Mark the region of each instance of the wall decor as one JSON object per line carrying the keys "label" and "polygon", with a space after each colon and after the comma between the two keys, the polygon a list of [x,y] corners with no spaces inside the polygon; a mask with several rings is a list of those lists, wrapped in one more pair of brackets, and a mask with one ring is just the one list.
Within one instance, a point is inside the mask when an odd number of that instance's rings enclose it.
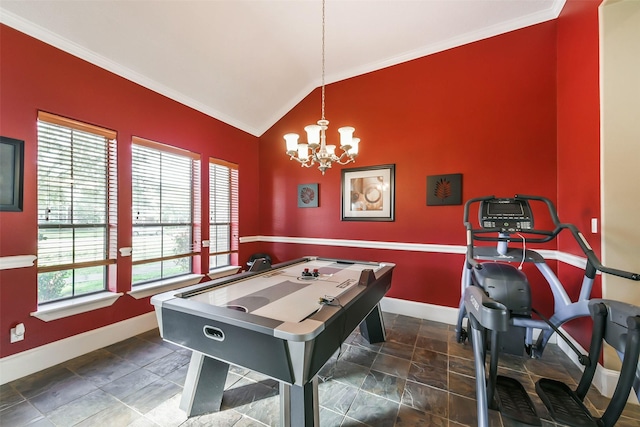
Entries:
{"label": "wall decor", "polygon": [[12,211],[21,212],[23,209],[23,191],[24,141],[6,137],[0,136],[0,211]]}
{"label": "wall decor", "polygon": [[313,183],[311,184],[299,184],[298,187],[297,199],[299,208],[314,208],[319,206],[319,202],[318,183]]}
{"label": "wall decor", "polygon": [[445,175],[439,175],[427,176],[427,199],[426,204],[429,206],[456,205],[462,204],[462,174],[447,174]]}
{"label": "wall decor", "polygon": [[395,199],[395,164],[368,167],[342,169],[342,221],[395,221],[394,207]]}

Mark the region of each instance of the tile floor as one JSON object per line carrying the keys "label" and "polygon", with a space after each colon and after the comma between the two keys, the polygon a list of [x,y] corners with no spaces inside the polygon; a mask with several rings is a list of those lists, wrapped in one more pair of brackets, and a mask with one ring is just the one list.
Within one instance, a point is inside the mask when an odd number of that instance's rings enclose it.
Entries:
{"label": "tile floor", "polygon": [[[0,425],[7,427],[32,426],[174,426],[259,427],[279,425],[278,383],[248,370],[232,368],[228,376],[222,412],[189,418],[178,408],[191,352],[160,340],[157,329],[148,332],[82,356],[0,387]],[[456,343],[453,326],[404,316],[384,313],[388,342],[369,346],[355,330],[344,344],[337,360],[333,359],[319,372],[320,426],[378,427],[437,426],[476,426],[475,388],[471,346]],[[500,373],[518,379],[531,395],[545,426],[556,426],[535,394],[534,383],[540,377],[555,378],[574,385],[580,372],[559,349],[550,344],[541,361],[511,356],[502,357]],[[640,406],[628,404],[618,426],[640,426]],[[592,390],[586,400],[593,413],[606,406],[608,400]],[[491,425],[509,427],[517,424],[491,410]]]}

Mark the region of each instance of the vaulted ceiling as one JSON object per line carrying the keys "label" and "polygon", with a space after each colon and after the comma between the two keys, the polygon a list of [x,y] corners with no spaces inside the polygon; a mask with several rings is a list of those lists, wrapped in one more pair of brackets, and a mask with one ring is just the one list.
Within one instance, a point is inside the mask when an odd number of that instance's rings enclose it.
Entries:
{"label": "vaulted ceiling", "polygon": [[[318,0],[59,0],[1,0],[0,5],[0,21],[32,36],[256,136],[263,133],[321,83],[322,2]],[[326,84],[331,83],[464,44],[556,18],[566,0],[326,0]]]}

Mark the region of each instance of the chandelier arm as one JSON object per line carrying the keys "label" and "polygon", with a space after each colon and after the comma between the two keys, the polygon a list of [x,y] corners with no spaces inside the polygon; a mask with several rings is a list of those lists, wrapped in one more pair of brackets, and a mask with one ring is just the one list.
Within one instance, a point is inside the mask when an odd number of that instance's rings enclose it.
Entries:
{"label": "chandelier arm", "polygon": [[357,154],[349,154],[347,150],[344,150],[342,154],[336,159],[336,161],[340,161],[344,159],[345,157],[349,159],[351,160],[349,161],[355,161],[355,156],[356,158]]}
{"label": "chandelier arm", "polygon": [[349,157],[349,159],[345,161],[340,160],[336,160],[335,162],[341,165],[345,165],[350,163],[355,162],[355,158],[351,157]]}
{"label": "chandelier arm", "polygon": [[294,155],[290,155],[290,159],[288,160],[294,160],[301,164],[302,167],[310,167],[315,163],[313,158],[309,157],[308,159],[304,160],[299,158]]}

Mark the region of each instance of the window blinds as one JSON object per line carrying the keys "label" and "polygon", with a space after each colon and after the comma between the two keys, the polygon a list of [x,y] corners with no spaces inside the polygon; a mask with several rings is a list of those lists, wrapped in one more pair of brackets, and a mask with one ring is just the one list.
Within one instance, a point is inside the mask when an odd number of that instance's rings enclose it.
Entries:
{"label": "window blinds", "polygon": [[133,284],[138,284],[192,272],[190,257],[199,251],[199,238],[194,228],[198,221],[199,203],[199,157],[187,151],[134,137],[132,148],[132,204],[133,248],[132,259],[134,266]]}
{"label": "window blinds", "polygon": [[235,164],[211,158],[209,164],[209,216],[210,238],[210,269],[230,265],[230,254],[238,251],[238,168]]}
{"label": "window blinds", "polygon": [[[116,163],[116,132],[46,113],[40,112],[38,116],[38,226],[39,230],[38,247],[39,302],[45,302],[103,290],[107,285],[105,265],[116,262],[115,244],[116,218],[112,213],[115,206],[110,206],[111,201],[115,204],[117,187],[115,167]],[[62,272],[56,275],[51,272]]]}

